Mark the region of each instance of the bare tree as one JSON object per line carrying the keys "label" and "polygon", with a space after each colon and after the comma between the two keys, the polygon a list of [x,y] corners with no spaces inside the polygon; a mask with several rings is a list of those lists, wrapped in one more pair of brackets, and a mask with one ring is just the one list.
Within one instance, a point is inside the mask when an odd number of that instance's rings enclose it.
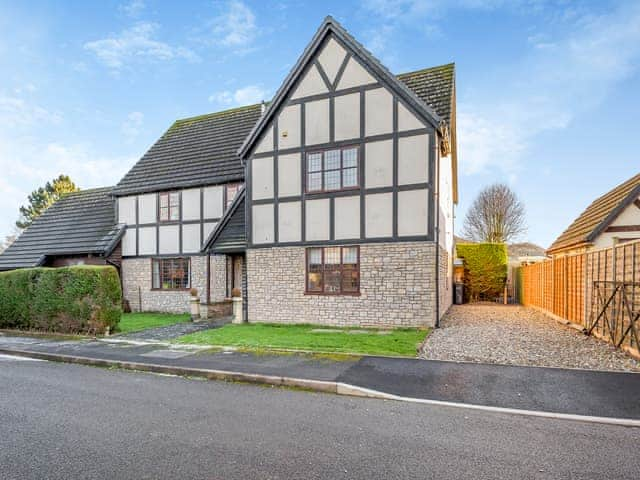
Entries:
{"label": "bare tree", "polygon": [[463,235],[475,241],[499,243],[512,241],[526,232],[524,207],[516,195],[507,185],[498,183],[484,188],[478,195],[469,209],[464,220]]}

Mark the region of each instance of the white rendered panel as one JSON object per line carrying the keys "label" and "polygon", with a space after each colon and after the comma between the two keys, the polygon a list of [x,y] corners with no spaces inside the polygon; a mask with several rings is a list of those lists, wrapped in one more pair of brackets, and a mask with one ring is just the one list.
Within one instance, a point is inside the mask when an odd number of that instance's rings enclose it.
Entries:
{"label": "white rendered panel", "polygon": [[252,205],[252,235],[253,243],[257,244],[270,243],[274,243],[274,213],[272,204],[268,204],[264,205]]}
{"label": "white rendered panel", "polygon": [[157,223],[157,194],[153,193],[154,194],[147,194],[138,196],[138,207],[139,223],[144,224]]}
{"label": "white rendered panel", "polygon": [[398,155],[398,183],[402,185],[428,182],[428,151],[429,147],[428,136],[425,134],[415,136],[399,138]]}
{"label": "white rendered panel", "polygon": [[365,134],[368,136],[391,133],[393,130],[393,97],[384,87],[379,89],[369,90],[365,92]]}
{"label": "white rendered panel", "polygon": [[337,87],[338,90],[347,88],[376,83],[376,81],[352,56],[349,60]]}
{"label": "white rendered panel", "polygon": [[360,93],[345,95],[335,97],[334,102],[334,110],[335,140],[346,140],[360,137]]}
{"label": "white rendered panel", "polygon": [[327,99],[305,103],[305,139],[306,145],[311,145],[325,143],[329,142],[329,100]]}
{"label": "white rendered panel", "polygon": [[266,131],[263,137],[258,145],[255,150],[255,153],[261,153],[273,151],[274,147],[273,134],[273,128],[271,125]]}
{"label": "white rendered panel", "polygon": [[333,83],[342,64],[346,55],[345,49],[334,39],[330,38],[323,49],[318,58],[320,64],[330,82]]}
{"label": "white rendered panel", "polygon": [[129,196],[127,197],[122,197],[118,198],[118,223],[122,224],[133,225],[137,223],[136,214],[136,196]]}
{"label": "white rendered panel", "polygon": [[199,252],[201,247],[200,230],[200,223],[196,224],[186,224],[182,226],[182,249],[183,253],[195,253]]}
{"label": "white rendered panel", "polygon": [[353,196],[349,197],[335,197],[335,222],[334,229],[335,239],[355,239],[360,238],[360,196]]}
{"label": "white rendered panel", "polygon": [[155,255],[157,252],[157,227],[153,226],[154,227],[142,227],[138,229],[139,243],[139,255]]}
{"label": "white rendered panel", "polygon": [[367,188],[385,187],[393,185],[393,140],[385,140],[383,141],[365,143],[365,184]]}
{"label": "white rendered panel", "polygon": [[278,148],[281,150],[289,148],[300,147],[301,129],[301,114],[300,105],[293,105],[284,108],[278,118]]}
{"label": "white rendered panel", "polygon": [[218,218],[222,217],[223,211],[223,186],[213,186],[204,188],[204,218],[210,219],[213,218]]}
{"label": "white rendered panel", "polygon": [[252,197],[254,200],[261,199],[273,198],[274,188],[274,175],[273,157],[264,157],[262,158],[252,158]]}
{"label": "white rendered panel", "polygon": [[137,256],[136,245],[136,238],[137,236],[135,228],[128,228],[125,232],[122,241],[122,256]]}
{"label": "white rendered panel", "polygon": [[180,225],[167,225],[159,227],[159,254],[176,254],[180,253],[179,244]]}
{"label": "white rendered panel", "polygon": [[391,237],[393,233],[392,221],[393,203],[392,193],[382,193],[380,194],[370,194],[365,196],[365,208],[366,212],[365,223],[365,236],[368,238]]}
{"label": "white rendered panel", "polygon": [[278,212],[278,242],[295,242],[301,240],[301,202],[284,202],[279,203]]}
{"label": "white rendered panel", "polygon": [[296,99],[319,94],[327,93],[328,91],[327,87],[318,70],[314,63],[313,63],[300,81],[297,87],[291,97],[292,99]]}
{"label": "white rendered panel", "polygon": [[307,241],[320,240],[329,240],[330,218],[330,199],[319,199],[317,200],[310,200],[305,202],[305,216],[306,230],[305,235]]}
{"label": "white rendered panel", "polygon": [[200,220],[200,188],[195,189],[191,189],[183,190],[182,195],[182,220]]}
{"label": "white rendered panel", "polygon": [[296,154],[282,155],[278,157],[278,196],[281,197],[301,195],[301,153],[294,153]]}
{"label": "white rendered panel", "polygon": [[428,189],[422,189],[420,190],[402,191],[398,193],[398,236],[425,235],[428,233]]}
{"label": "white rendered panel", "polygon": [[403,131],[416,129],[425,128],[425,125],[411,112],[400,102],[398,102],[398,130]]}

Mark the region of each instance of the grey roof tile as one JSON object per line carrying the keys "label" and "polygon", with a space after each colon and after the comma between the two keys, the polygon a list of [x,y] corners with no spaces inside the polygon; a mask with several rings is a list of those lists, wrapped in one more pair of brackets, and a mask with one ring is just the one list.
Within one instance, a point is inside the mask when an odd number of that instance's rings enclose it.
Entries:
{"label": "grey roof tile", "polygon": [[122,234],[122,227],[115,224],[114,202],[110,194],[112,186],[70,193],[56,202],[27,228],[12,245],[0,255],[0,270],[39,266],[47,255],[93,254],[98,255],[108,254]]}
{"label": "grey roof tile", "polygon": [[413,91],[421,100],[435,110],[438,115],[450,125],[452,112],[455,76],[455,63],[448,64],[424,69],[418,71],[401,74],[396,77]]}
{"label": "grey roof tile", "polygon": [[114,195],[122,195],[229,182],[243,179],[244,171],[236,152],[261,115],[262,106],[258,104],[176,121],[158,141],[154,144],[112,190]]}

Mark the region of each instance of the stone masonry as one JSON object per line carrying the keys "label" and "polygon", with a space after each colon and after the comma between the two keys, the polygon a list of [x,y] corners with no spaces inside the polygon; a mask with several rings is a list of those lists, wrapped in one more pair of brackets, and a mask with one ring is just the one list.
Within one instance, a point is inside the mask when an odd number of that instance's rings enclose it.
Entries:
{"label": "stone masonry", "polygon": [[[125,258],[122,262],[122,269],[123,297],[129,301],[132,311],[150,311],[174,313],[188,313],[190,309],[189,300],[191,293],[187,290],[174,291],[166,290],[151,290],[151,258]],[[211,260],[211,302],[223,301],[226,293],[225,274],[225,255],[212,255]],[[197,289],[202,303],[206,301],[206,256],[191,256],[191,287]]]}
{"label": "stone masonry", "polygon": [[440,318],[442,318],[451,306],[453,302],[453,269],[451,257],[445,248],[439,247],[439,286],[440,296],[439,300]]}
{"label": "stone masonry", "polygon": [[435,322],[435,244],[430,242],[360,244],[360,296],[305,295],[305,247],[284,247],[251,249],[247,251],[248,287],[248,317],[250,322],[307,323],[341,326],[386,327],[412,327],[433,326]]}

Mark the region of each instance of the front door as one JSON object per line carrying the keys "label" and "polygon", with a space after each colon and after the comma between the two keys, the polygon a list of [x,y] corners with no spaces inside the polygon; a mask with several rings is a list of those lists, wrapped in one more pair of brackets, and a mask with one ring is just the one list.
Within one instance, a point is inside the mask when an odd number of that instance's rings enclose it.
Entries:
{"label": "front door", "polygon": [[232,296],[232,291],[236,288],[242,291],[242,276],[244,257],[243,255],[229,255],[227,258],[227,296],[230,297]]}

